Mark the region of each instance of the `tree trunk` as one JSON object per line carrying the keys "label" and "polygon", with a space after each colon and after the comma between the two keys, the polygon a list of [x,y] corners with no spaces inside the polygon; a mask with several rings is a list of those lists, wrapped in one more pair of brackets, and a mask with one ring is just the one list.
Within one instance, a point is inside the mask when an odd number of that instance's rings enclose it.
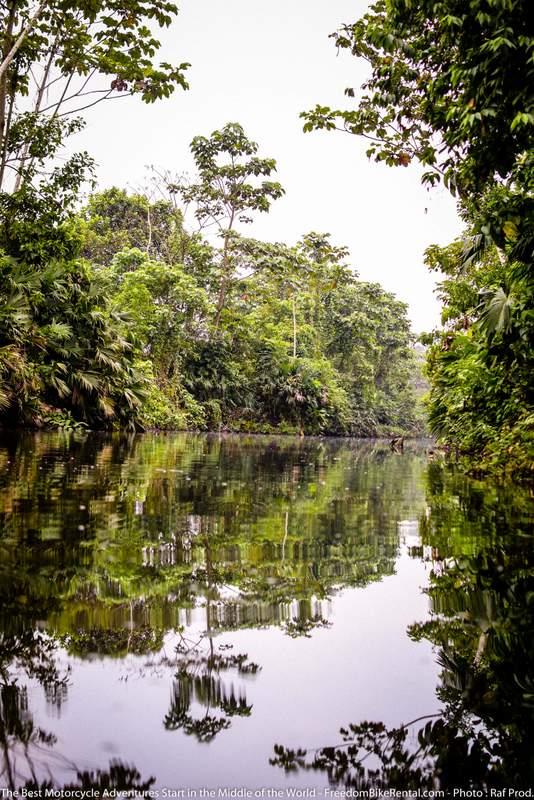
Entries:
{"label": "tree trunk", "polygon": [[297,334],[296,311],[296,307],[295,296],[293,292],[292,301],[292,310],[293,332],[293,357],[296,358],[297,354]]}
{"label": "tree trunk", "polygon": [[[8,96],[8,76],[7,67],[2,70],[0,77],[0,153],[2,153],[2,162],[0,166],[0,189],[5,168],[6,139],[8,131],[6,116],[9,120],[9,115],[6,115]],[[15,1],[10,8],[4,38],[4,45],[2,51],[2,66],[7,63],[8,66],[11,61],[7,61],[11,50],[15,12]]]}
{"label": "tree trunk", "polygon": [[[57,51],[59,37],[59,33],[56,38],[43,74],[42,80],[39,86],[33,110],[35,114],[39,113],[46,88],[51,68]],[[23,166],[28,157],[31,141],[25,143],[23,151],[19,161],[20,170]],[[22,172],[18,171],[14,187],[14,191],[18,190],[22,182]],[[30,164],[30,170],[33,162],[33,158]]]}
{"label": "tree trunk", "polygon": [[214,323],[214,329],[216,334],[219,327],[221,315],[225,305],[227,291],[230,275],[229,276],[230,261],[228,252],[230,235],[233,229],[234,215],[233,211],[229,220],[228,227],[225,232],[223,245],[222,266],[222,275]]}

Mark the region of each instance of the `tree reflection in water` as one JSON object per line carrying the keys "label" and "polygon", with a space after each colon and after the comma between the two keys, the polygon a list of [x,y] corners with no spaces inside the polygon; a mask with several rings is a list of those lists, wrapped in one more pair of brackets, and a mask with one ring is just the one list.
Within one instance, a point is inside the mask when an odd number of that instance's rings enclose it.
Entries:
{"label": "tree reflection in water", "polygon": [[[245,682],[261,668],[245,655],[214,646],[216,633],[277,625],[291,638],[306,637],[329,624],[328,600],[343,586],[365,586],[393,573],[399,545],[398,522],[420,510],[422,461],[418,452],[391,453],[387,444],[191,436],[154,436],[112,437],[76,433],[9,436],[0,448],[0,569],[2,652],[2,727],[3,767],[9,783],[51,780],[56,787],[69,785],[65,770],[77,775],[76,781],[146,783],[123,763],[84,772],[62,757],[52,737],[33,722],[25,682],[37,681],[60,715],[68,690],[67,665],[86,658],[115,659],[140,675],[156,671],[171,682],[171,702],[162,724],[206,743],[228,728],[234,719],[252,714]],[[169,659],[165,653],[171,640],[177,649]],[[191,641],[191,620],[200,631]]]}
{"label": "tree reflection in water", "polygon": [[134,790],[140,793],[146,792],[155,783],[153,776],[144,781],[136,768],[127,765],[118,760],[111,761],[107,769],[84,770],[55,750],[56,736],[35,724],[28,701],[28,685],[22,681],[36,681],[44,688],[48,701],[58,705],[63,702],[69,681],[69,670],[61,667],[58,662],[58,644],[53,638],[38,630],[26,630],[19,634],[0,635],[0,743],[2,754],[0,765],[0,779],[5,787],[13,792],[23,787],[29,790],[91,788],[125,790]]}
{"label": "tree reflection in water", "polygon": [[534,542],[531,499],[527,491],[511,487],[485,486],[431,463],[427,479],[427,513],[421,518],[422,546],[413,550],[416,558],[430,552],[433,563],[430,585],[431,619],[410,627],[409,634],[414,640],[427,639],[438,648],[438,660],[442,670],[438,696],[442,703],[442,712],[389,729],[383,724],[365,721],[340,730],[341,743],[311,751],[277,745],[271,763],[288,771],[305,770],[325,772],[332,783],[364,789],[378,789],[529,788],[534,782]]}
{"label": "tree reflection in water", "polygon": [[[197,642],[192,642],[182,635],[176,649],[176,673],[171,696],[171,705],[163,723],[167,730],[181,729],[188,735],[193,735],[200,741],[208,742],[221,731],[230,727],[232,716],[250,716],[253,706],[248,704],[244,688],[240,686],[236,694],[233,681],[229,688],[225,686],[221,673],[232,671],[235,675],[256,674],[260,669],[259,665],[249,661],[247,654],[215,653],[212,636],[203,635]],[[205,711],[196,716],[191,713],[193,701]],[[231,645],[223,645],[219,647],[231,649]]]}

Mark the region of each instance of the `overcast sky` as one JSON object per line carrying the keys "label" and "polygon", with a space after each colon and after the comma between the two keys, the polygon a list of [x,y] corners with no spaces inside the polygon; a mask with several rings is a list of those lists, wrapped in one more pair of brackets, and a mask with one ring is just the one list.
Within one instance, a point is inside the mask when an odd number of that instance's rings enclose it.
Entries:
{"label": "overcast sky", "polygon": [[347,104],[342,92],[346,86],[358,87],[365,78],[365,66],[345,52],[338,55],[329,34],[345,22],[354,20],[365,11],[367,3],[354,0],[181,0],[178,20],[163,34],[162,60],[191,62],[188,93],[178,89],[170,99],[148,106],[134,97],[106,103],[89,113],[83,144],[97,160],[100,186],[134,186],[142,184],[148,163],[179,172],[193,170],[188,145],[195,134],[208,134],[232,120],[242,123],[248,136],[260,144],[260,154],[277,159],[278,177],[287,194],[243,231],[257,238],[295,243],[307,231],[330,232],[334,244],[349,246],[353,265],[362,279],[377,281],[407,303],[415,331],[431,329],[439,320],[439,306],[433,294],[434,277],[428,274],[423,263],[423,251],[430,243],[448,243],[461,229],[452,198],[441,188],[429,192],[420,186],[418,167],[389,168],[367,160],[363,141],[344,133],[303,133],[299,113],[319,103],[339,107]]}

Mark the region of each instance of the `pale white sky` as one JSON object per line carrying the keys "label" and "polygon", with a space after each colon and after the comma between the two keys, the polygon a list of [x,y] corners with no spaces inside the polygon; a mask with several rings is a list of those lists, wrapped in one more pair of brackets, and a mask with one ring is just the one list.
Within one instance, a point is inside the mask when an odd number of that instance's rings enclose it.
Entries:
{"label": "pale white sky", "polygon": [[428,191],[420,186],[418,167],[391,168],[367,161],[364,141],[343,133],[303,133],[299,112],[313,107],[317,103],[341,107],[350,101],[342,95],[345,86],[359,87],[365,76],[365,66],[345,52],[338,55],[328,33],[363,14],[367,5],[363,0],[199,0],[181,0],[179,19],[163,35],[164,46],[160,60],[191,62],[189,92],[177,90],[171,98],[149,106],[134,97],[106,103],[89,113],[83,144],[98,161],[100,186],[142,184],[148,163],[179,172],[194,171],[188,147],[193,135],[208,134],[232,120],[242,123],[248,136],[260,144],[260,154],[277,159],[278,177],[287,194],[243,231],[254,237],[293,243],[307,231],[330,232],[333,243],[350,247],[353,265],[362,279],[377,281],[408,303],[415,332],[428,329],[438,323],[439,307],[433,295],[434,279],[423,265],[423,251],[430,243],[448,243],[461,229],[454,202],[444,188]]}

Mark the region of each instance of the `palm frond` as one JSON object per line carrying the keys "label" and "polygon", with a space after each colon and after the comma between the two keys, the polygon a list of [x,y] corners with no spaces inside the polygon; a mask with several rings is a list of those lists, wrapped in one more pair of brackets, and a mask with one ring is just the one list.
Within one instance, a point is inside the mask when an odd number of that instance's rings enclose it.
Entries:
{"label": "palm frond", "polygon": [[101,386],[101,378],[97,373],[84,371],[76,371],[73,376],[74,381],[85,390],[90,392],[94,391],[98,391]]}
{"label": "palm frond", "polygon": [[478,325],[485,331],[488,336],[492,336],[497,333],[506,333],[510,331],[515,301],[514,295],[506,292],[504,288],[501,287],[485,298],[479,307]]}

